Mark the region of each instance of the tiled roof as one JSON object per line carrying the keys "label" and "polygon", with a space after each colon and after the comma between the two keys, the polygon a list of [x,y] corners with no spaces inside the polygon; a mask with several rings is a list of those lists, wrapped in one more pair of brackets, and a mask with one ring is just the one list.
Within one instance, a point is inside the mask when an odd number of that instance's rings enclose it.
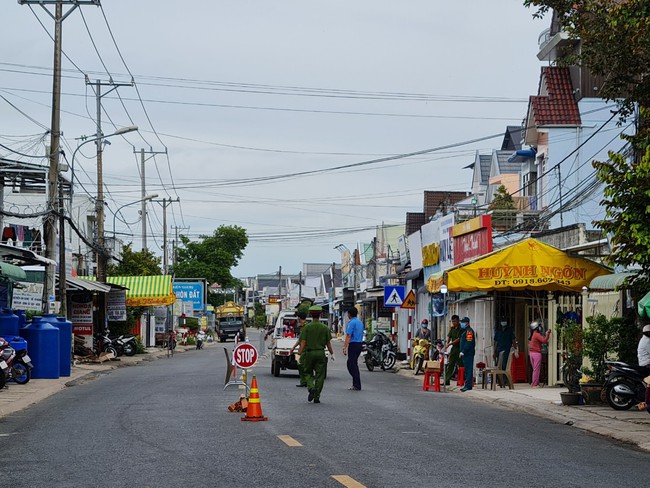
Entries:
{"label": "tiled roof", "polygon": [[492,155],[479,155],[480,173],[480,184],[488,184],[491,170],[491,163]]}
{"label": "tiled roof", "polygon": [[[424,208],[425,220],[428,221],[431,217],[435,215],[437,210],[442,209],[446,206],[452,205],[464,199],[468,195],[464,192],[452,191],[424,191]],[[488,166],[488,178],[489,176],[489,164]]]}
{"label": "tiled roof", "polygon": [[573,89],[569,69],[562,67],[543,67],[540,82],[539,95],[530,97],[530,102],[535,125],[539,126],[554,125],[581,125],[581,120],[579,110],[573,95]]}
{"label": "tiled roof", "polygon": [[408,236],[419,230],[426,222],[425,216],[424,212],[406,212],[406,235]]}
{"label": "tiled roof", "polygon": [[517,174],[521,171],[522,163],[520,162],[509,162],[508,159],[512,154],[512,150],[502,150],[498,151],[494,151],[497,158],[498,166],[499,170],[499,174]]}

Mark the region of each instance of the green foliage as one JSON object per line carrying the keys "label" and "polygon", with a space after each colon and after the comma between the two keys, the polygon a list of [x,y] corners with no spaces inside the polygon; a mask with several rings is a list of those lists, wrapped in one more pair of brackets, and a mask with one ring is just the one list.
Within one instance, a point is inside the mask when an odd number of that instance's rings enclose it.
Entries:
{"label": "green foliage", "polygon": [[650,106],[650,77],[646,76],[650,69],[650,57],[647,50],[650,45],[650,4],[645,0],[604,1],[546,0],[525,0],[523,5],[538,7],[535,16],[542,16],[553,9],[557,15],[563,29],[572,38],[582,40],[579,52],[574,52],[564,60],[564,64],[586,66],[594,75],[601,75],[605,81],[599,88],[599,94],[603,99],[616,100],[619,104],[621,117],[625,117],[633,114],[637,103],[644,108]]}
{"label": "green foliage", "polygon": [[631,335],[631,330],[636,329],[630,319],[617,317],[609,319],[600,314],[586,319],[589,326],[583,332],[583,355],[591,362],[591,367],[584,370],[586,374],[593,377],[596,382],[600,383],[604,382],[607,372],[605,361],[612,360],[623,360],[633,358],[632,362],[636,362],[636,333]]}
{"label": "green foliage", "polygon": [[177,257],[174,272],[177,277],[190,278],[206,278],[210,284],[217,283],[226,288],[241,288],[241,283],[231,275],[231,268],[237,265],[248,243],[248,238],[244,228],[237,226],[226,226],[222,225],[209,236],[205,235],[200,236],[199,241],[191,241],[187,236],[181,235],[180,239],[183,245],[177,251]]}
{"label": "green foliage", "polygon": [[133,251],[130,243],[122,247],[122,260],[117,264],[109,264],[107,267],[107,274],[110,276],[154,276],[161,275],[161,259],[157,257],[148,250],[137,251]]}
{"label": "green foliage", "polygon": [[556,330],[558,333],[559,339],[563,346],[569,355],[577,357],[582,355],[583,343],[583,332],[581,324],[571,319],[560,318],[560,319],[556,324]]}
{"label": "green foliage", "polygon": [[612,259],[615,263],[625,266],[640,265],[644,272],[639,275],[647,275],[650,270],[650,255],[647,251],[650,246],[650,227],[647,220],[647,215],[650,208],[650,151],[646,148],[645,155],[637,162],[630,163],[623,155],[610,153],[610,163],[594,163],[599,179],[605,183],[604,198],[601,203],[605,209],[607,218],[597,222],[597,225],[612,236],[611,240],[613,248]]}
{"label": "green foliage", "polygon": [[186,321],[185,326],[191,330],[198,330],[199,324],[199,319],[196,317],[186,317]]}
{"label": "green foliage", "polygon": [[195,336],[191,335],[186,338],[186,345],[196,345],[196,340]]}
{"label": "green foliage", "polygon": [[493,196],[493,199],[489,206],[489,210],[493,210],[497,209],[502,210],[511,210],[515,209],[515,206],[513,198],[508,191],[505,185],[500,185]]}
{"label": "green foliage", "polygon": [[131,325],[127,322],[110,322],[109,327],[111,334],[117,336],[123,335],[130,334],[132,329]]}
{"label": "green foliage", "polygon": [[136,354],[142,354],[146,352],[146,349],[142,341],[141,340],[140,336],[136,336],[135,340],[136,344]]}
{"label": "green foliage", "polygon": [[263,328],[266,324],[266,318],[265,311],[263,305],[258,302],[254,302],[254,309],[253,326]]}

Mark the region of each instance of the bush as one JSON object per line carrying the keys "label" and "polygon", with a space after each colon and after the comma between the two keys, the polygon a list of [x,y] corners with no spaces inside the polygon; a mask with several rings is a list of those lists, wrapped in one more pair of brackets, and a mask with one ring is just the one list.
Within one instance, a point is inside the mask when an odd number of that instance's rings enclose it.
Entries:
{"label": "bush", "polygon": [[146,349],[140,338],[140,336],[136,336],[135,338],[136,346],[136,354],[142,354],[146,352]]}
{"label": "bush", "polygon": [[603,315],[599,314],[586,319],[589,326],[583,332],[583,356],[589,360],[590,364],[590,368],[584,368],[585,373],[593,378],[595,382],[604,383],[607,373],[607,368],[605,362],[609,360],[620,360],[621,352],[631,350],[636,351],[634,342],[630,348],[629,339],[624,332],[627,330],[626,324],[628,319],[617,317],[608,319]]}
{"label": "bush", "polygon": [[189,335],[186,339],[185,345],[196,345],[196,340],[195,336],[191,335]]}

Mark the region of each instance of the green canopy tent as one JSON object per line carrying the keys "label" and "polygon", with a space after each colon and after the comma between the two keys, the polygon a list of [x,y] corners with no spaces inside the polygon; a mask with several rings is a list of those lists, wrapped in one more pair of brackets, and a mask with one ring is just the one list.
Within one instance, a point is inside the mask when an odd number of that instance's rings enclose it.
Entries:
{"label": "green canopy tent", "polygon": [[638,314],[642,317],[650,317],[650,292],[649,292],[641,298],[638,302],[637,307]]}

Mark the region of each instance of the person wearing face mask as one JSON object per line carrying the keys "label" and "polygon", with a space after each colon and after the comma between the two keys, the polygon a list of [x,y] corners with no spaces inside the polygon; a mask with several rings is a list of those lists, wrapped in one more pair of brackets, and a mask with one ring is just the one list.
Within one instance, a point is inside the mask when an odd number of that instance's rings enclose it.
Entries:
{"label": "person wearing face mask", "polygon": [[460,391],[464,392],[472,389],[473,383],[473,368],[476,344],[476,336],[474,331],[470,325],[470,321],[469,317],[465,317],[460,320],[461,333],[460,342],[460,353],[459,355],[463,363],[465,379],[465,383]]}
{"label": "person wearing face mask", "polygon": [[542,354],[541,349],[542,345],[548,342],[551,332],[550,328],[547,330],[545,335],[542,334],[543,326],[535,321],[530,323],[529,350],[529,356],[532,368],[532,380],[531,384],[532,388],[539,388],[540,386],[539,382],[542,360]]}
{"label": "person wearing face mask", "polygon": [[[501,318],[494,334],[494,350],[493,357],[495,361],[495,365],[499,368],[505,370],[506,365],[511,348],[518,346],[514,330],[509,324],[506,318]],[[497,361],[501,352],[503,352],[501,364],[496,364]]]}

